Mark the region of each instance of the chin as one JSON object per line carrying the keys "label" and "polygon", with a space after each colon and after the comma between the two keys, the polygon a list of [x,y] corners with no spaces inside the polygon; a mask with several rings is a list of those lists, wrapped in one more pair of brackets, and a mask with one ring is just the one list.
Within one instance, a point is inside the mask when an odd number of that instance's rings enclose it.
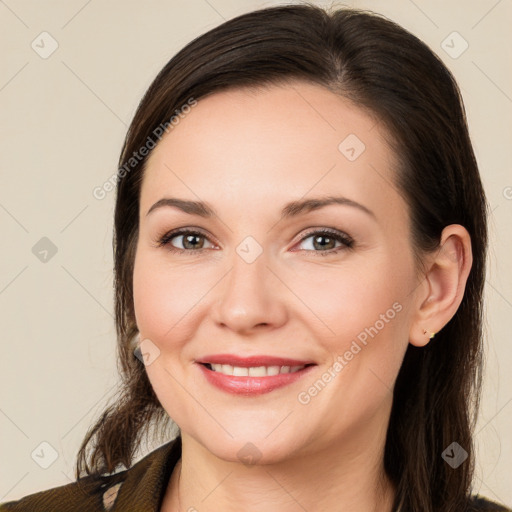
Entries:
{"label": "chin", "polygon": [[202,435],[195,439],[213,455],[228,462],[242,463],[248,466],[273,464],[281,462],[293,457],[300,446],[300,440],[289,438],[282,432],[268,435],[274,428],[254,430],[249,424],[244,428],[230,429],[231,437],[225,432],[217,436],[210,436],[206,438]]}

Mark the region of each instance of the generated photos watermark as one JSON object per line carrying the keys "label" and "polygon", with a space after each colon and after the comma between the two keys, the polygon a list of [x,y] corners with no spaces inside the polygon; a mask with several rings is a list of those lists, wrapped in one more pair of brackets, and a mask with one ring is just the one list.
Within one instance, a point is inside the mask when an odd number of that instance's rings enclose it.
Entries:
{"label": "generated photos watermark", "polygon": [[98,200],[102,200],[111,192],[115,189],[117,182],[124,178],[128,174],[143,160],[162,138],[166,134],[176,127],[184,117],[190,113],[191,109],[199,103],[194,98],[190,98],[187,103],[176,109],[174,113],[168,121],[161,123],[158,127],[153,130],[152,134],[148,136],[144,144],[128,158],[127,162],[99,186],[94,187],[92,193],[94,198]]}
{"label": "generated photos watermark", "polygon": [[352,342],[348,350],[337,356],[336,361],[306,390],[300,392],[297,396],[299,403],[306,405],[326,387],[349,363],[368,343],[369,337],[373,339],[403,308],[399,302],[395,302],[385,313],[379,315],[379,319],[375,321],[373,325],[362,330]]}

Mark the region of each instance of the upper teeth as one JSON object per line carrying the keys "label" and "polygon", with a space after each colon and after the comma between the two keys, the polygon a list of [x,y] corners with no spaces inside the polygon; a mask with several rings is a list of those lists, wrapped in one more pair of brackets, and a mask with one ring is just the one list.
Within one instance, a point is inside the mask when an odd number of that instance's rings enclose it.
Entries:
{"label": "upper teeth", "polygon": [[285,373],[290,373],[295,372],[305,367],[305,365],[291,366],[273,366],[243,367],[239,367],[226,364],[218,364],[210,363],[212,370],[228,375],[237,376],[248,376],[259,377],[270,376]]}

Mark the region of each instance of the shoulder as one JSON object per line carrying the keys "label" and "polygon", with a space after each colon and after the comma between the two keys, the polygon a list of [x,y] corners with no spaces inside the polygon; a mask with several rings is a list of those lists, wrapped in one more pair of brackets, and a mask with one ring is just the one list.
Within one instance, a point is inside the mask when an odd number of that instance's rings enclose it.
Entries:
{"label": "shoulder", "polygon": [[126,510],[135,504],[141,505],[136,510],[153,510],[154,502],[164,490],[170,474],[181,453],[181,444],[175,439],[151,452],[129,469],[111,475],[93,476],[86,476],[72,483],[32,494],[15,501],[0,503],[0,512],[86,512],[107,512],[117,510]]}
{"label": "shoulder", "polygon": [[505,507],[505,506],[489,500],[488,499],[478,495],[476,495],[471,498],[468,509],[468,512],[482,512],[486,511],[491,512],[512,512],[512,509]]}
{"label": "shoulder", "polygon": [[104,512],[109,510],[104,503],[104,494],[111,489],[115,488],[117,483],[118,490],[123,481],[126,471],[109,476],[86,477],[69,484],[34,493],[15,501],[6,502],[0,504],[0,512],[48,512],[58,510],[63,512],[72,511],[87,510],[91,512]]}

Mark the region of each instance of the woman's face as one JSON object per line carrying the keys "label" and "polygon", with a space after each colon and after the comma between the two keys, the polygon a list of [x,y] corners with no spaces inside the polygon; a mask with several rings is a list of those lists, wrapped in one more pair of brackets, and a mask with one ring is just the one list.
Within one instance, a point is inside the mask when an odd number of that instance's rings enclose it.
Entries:
{"label": "woman's face", "polygon": [[[382,127],[362,111],[320,86],[296,82],[255,91],[239,90],[218,93],[202,99],[160,142],[149,157],[140,197],[140,229],[134,269],[134,302],[148,376],[161,404],[182,431],[218,457],[228,460],[256,460],[274,462],[340,446],[348,450],[384,437],[392,401],[392,389],[406,349],[413,318],[418,280],[410,241],[408,208],[393,184],[394,156],[384,141]],[[171,198],[205,205],[179,207],[157,202]],[[159,247],[162,237],[176,229],[194,232],[176,233]],[[318,207],[327,197],[345,199]]]}

